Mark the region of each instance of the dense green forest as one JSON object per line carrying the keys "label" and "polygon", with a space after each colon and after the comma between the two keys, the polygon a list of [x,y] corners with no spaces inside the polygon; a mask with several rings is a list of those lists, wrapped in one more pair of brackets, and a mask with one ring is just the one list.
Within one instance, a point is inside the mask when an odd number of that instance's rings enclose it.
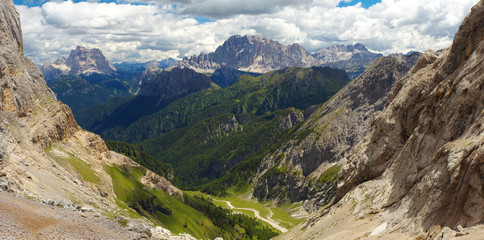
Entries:
{"label": "dense green forest", "polygon": [[[232,86],[225,88],[214,88],[193,93],[160,107],[153,104],[155,100],[142,95],[131,99],[115,99],[103,105],[95,107],[95,111],[83,111],[76,117],[80,125],[103,136],[103,138],[129,142],[138,146],[144,151],[154,157],[156,162],[172,164],[176,179],[172,182],[185,189],[201,189],[213,194],[222,195],[227,187],[250,178],[259,165],[260,161],[282,138],[290,136],[301,121],[311,113],[311,106],[321,104],[327,100],[349,81],[345,71],[336,69],[315,67],[311,68],[289,68],[272,72],[256,77],[245,75],[239,78]],[[153,163],[149,168],[161,174],[166,174],[155,168]]]}

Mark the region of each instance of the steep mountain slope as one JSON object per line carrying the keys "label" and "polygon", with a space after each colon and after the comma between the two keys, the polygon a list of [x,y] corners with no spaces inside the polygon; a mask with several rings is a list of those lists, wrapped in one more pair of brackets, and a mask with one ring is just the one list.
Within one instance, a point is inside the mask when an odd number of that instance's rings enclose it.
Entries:
{"label": "steep mountain slope", "polygon": [[104,55],[100,50],[96,48],[92,49],[87,49],[78,45],[74,51],[73,49],[67,59],[63,57],[57,60],[52,64],[48,62],[44,63],[40,69],[48,83],[61,75],[90,75],[94,73],[110,75],[114,73],[116,69],[108,59]]}
{"label": "steep mountain slope", "polygon": [[393,55],[376,60],[362,75],[348,84],[331,99],[310,116],[294,134],[275,151],[264,157],[254,185],[254,196],[260,200],[273,199],[280,203],[307,200],[304,204],[305,210],[314,211],[331,200],[335,193],[336,185],[336,175],[341,163],[337,163],[341,157],[345,156],[369,131],[372,117],[376,112],[382,110],[388,93],[401,77],[409,71],[421,55],[416,53],[410,56]]}
{"label": "steep mountain slope", "polygon": [[280,69],[286,67],[309,67],[318,65],[314,58],[299,44],[293,44],[289,46],[285,46],[276,41],[271,40],[255,35],[256,36],[249,35],[243,36],[237,35],[231,37],[220,46],[212,53],[203,53],[198,56],[193,56],[190,58],[185,58],[174,66],[184,68],[191,68],[199,72],[207,72],[211,73],[217,69],[223,67],[228,67],[237,69],[243,71],[262,73]]}
{"label": "steep mountain slope", "polygon": [[[295,236],[304,239],[314,239],[314,233],[322,239],[353,239],[370,235],[392,234],[395,238],[404,238],[409,235],[418,235],[432,239],[449,239],[470,233],[469,239],[482,239],[484,215],[484,196],[483,192],[484,180],[484,67],[484,1],[481,0],[464,20],[455,37],[451,47],[439,53],[427,51],[410,72],[397,85],[388,98],[388,105],[372,122],[372,131],[347,155],[347,165],[342,168],[334,205],[323,210],[310,222],[282,238],[291,240]],[[343,214],[350,219],[356,217],[363,220],[358,224],[359,231],[355,231],[357,225],[345,220],[331,226],[327,224]]]}

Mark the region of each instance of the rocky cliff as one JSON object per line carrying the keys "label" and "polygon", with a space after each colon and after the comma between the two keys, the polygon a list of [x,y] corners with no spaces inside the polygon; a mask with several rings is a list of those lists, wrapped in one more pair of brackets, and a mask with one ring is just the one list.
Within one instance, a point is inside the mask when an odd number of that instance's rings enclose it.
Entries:
{"label": "rocky cliff", "polygon": [[40,68],[45,78],[48,82],[55,79],[61,74],[66,75],[68,74],[73,75],[90,75],[94,73],[110,75],[114,73],[116,69],[111,63],[104,55],[101,50],[96,48],[92,49],[87,49],[78,45],[74,51],[73,49],[67,59],[63,57],[57,60],[52,64],[49,62],[44,63]]}
{"label": "rocky cliff", "polygon": [[[311,238],[315,234],[324,239],[363,238],[369,236],[391,235],[395,239],[413,236],[430,239],[451,239],[461,235],[465,239],[482,239],[484,215],[484,70],[484,1],[481,0],[464,20],[455,36],[452,46],[439,53],[432,51],[427,51],[408,74],[401,79],[388,98],[386,108],[371,121],[371,132],[360,141],[346,157],[347,164],[342,168],[334,203],[330,208],[325,208],[312,220],[294,232],[283,237],[289,239],[295,235],[301,238]],[[347,218],[330,226],[329,223],[335,221],[343,215]]]}
{"label": "rocky cliff", "polygon": [[[129,158],[108,150],[104,142],[99,136],[83,130],[77,124],[69,108],[57,100],[37,68],[24,54],[22,48],[22,37],[19,17],[12,0],[0,0],[0,157],[0,189],[17,195],[39,200],[35,203],[2,194],[0,199],[1,223],[0,235],[7,238],[46,238],[83,239],[95,236],[108,239],[138,238],[151,236],[150,223],[145,219],[129,220],[127,206],[120,203],[120,193],[113,178],[112,169],[144,169]],[[172,195],[181,194],[169,182],[147,170],[142,170],[141,181],[149,187],[163,190]],[[124,227],[103,215],[112,215],[124,220],[128,228]],[[82,228],[75,227],[65,219],[69,214]],[[80,212],[86,212],[82,217]],[[42,205],[41,201],[49,205]]]}
{"label": "rocky cliff", "polygon": [[182,68],[190,68],[200,72],[212,72],[221,67],[228,67],[237,69],[243,71],[262,73],[287,67],[308,67],[318,65],[316,60],[299,44],[294,44],[285,46],[276,41],[270,40],[257,35],[253,36],[251,35],[241,36],[237,35],[231,37],[220,46],[212,53],[203,53],[198,56],[193,56],[190,58],[185,58],[174,66]]}
{"label": "rocky cliff", "polygon": [[[393,55],[376,60],[362,75],[348,84],[334,97],[313,113],[297,131],[294,137],[285,142],[278,150],[264,158],[261,165],[254,189],[254,196],[261,200],[274,199],[280,203],[304,201],[304,206],[307,211],[314,211],[331,200],[335,193],[336,183],[334,176],[323,176],[329,174],[328,169],[339,169],[340,165],[339,159],[347,154],[352,148],[357,143],[370,131],[370,123],[373,115],[383,109],[387,95],[402,76],[406,74],[419,58],[421,54],[416,53],[410,56],[400,55]],[[270,174],[282,168],[291,170],[278,174]]]}

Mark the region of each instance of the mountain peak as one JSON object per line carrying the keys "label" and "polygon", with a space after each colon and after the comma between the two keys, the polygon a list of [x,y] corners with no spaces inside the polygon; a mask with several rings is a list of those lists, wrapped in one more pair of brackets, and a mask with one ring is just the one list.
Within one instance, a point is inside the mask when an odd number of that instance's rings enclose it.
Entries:
{"label": "mountain peak", "polygon": [[65,57],[61,57],[52,64],[48,62],[43,65],[40,69],[47,81],[54,79],[60,75],[65,75],[69,74],[74,75],[90,75],[94,73],[110,75],[114,74],[116,69],[108,59],[104,55],[101,50],[97,48],[89,49],[81,46],[77,46],[74,50],[71,50],[70,54],[67,59]]}
{"label": "mountain peak", "polygon": [[368,51],[366,47],[366,46],[361,43],[357,43],[353,45],[354,49],[362,51]]}

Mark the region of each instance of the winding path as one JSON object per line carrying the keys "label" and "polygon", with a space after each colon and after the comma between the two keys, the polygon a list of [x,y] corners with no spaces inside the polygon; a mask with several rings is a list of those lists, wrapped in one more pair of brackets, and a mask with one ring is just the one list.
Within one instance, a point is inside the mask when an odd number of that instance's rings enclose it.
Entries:
{"label": "winding path", "polygon": [[[255,217],[269,224],[276,229],[284,233],[288,231],[289,230],[284,227],[280,226],[278,222],[271,219],[265,218],[261,216],[259,211],[254,209],[248,208],[240,208],[234,207],[231,203],[231,202],[225,200],[221,200],[213,199],[215,201],[222,202],[226,203],[229,207],[230,209],[237,210],[246,210],[253,211],[255,215]],[[272,216],[272,212],[269,208],[269,212],[270,210]]]}

